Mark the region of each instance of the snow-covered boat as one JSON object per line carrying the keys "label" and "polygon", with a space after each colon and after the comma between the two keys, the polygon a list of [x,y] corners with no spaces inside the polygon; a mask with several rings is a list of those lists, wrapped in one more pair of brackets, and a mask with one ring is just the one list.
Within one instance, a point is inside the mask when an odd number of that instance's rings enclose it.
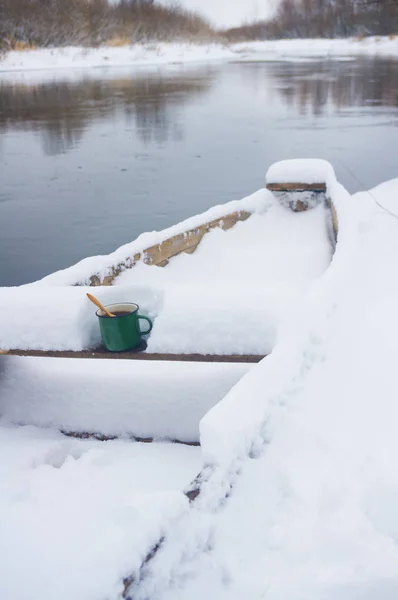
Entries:
{"label": "snow-covered boat", "polygon": [[[282,162],[268,172],[267,188],[244,200],[213,209],[164,232],[146,234],[107,257],[95,257],[31,285],[1,291],[0,346],[10,353],[0,357],[0,537],[7,545],[0,566],[0,597],[91,600],[109,598],[179,600],[208,597],[298,600],[392,598],[398,594],[395,504],[398,481],[393,457],[398,452],[396,359],[398,334],[396,268],[398,248],[396,199],[398,180],[352,197],[338,182],[327,162]],[[107,360],[13,356],[10,352],[81,352],[98,344],[97,322],[84,294],[92,283],[109,283],[94,290],[104,303],[132,298],[156,323],[148,344],[148,353],[190,353],[268,356],[258,364]],[[149,248],[172,249],[165,269],[151,264]],[[173,440],[190,444],[130,444],[131,438]]]}
{"label": "snow-covered boat", "polygon": [[[278,322],[297,296],[309,287],[329,266],[337,233],[337,222],[333,206],[333,186],[338,186],[331,166],[325,161],[301,161],[279,162],[270,168],[267,175],[267,187],[244,199],[218,206],[163,231],[142,234],[139,238],[106,256],[88,258],[68,269],[53,274],[33,284],[20,288],[1,289],[1,299],[10,317],[1,325],[0,347],[17,353],[64,352],[63,356],[71,356],[71,352],[81,352],[80,356],[105,356],[95,351],[101,346],[97,320],[85,293],[87,287],[96,286],[96,294],[103,304],[127,301],[138,303],[141,313],[153,318],[155,325],[147,343],[146,358],[194,355],[197,360],[201,356],[222,357],[245,356],[254,362],[270,352],[275,342]],[[34,321],[24,309],[27,296],[35,316]]]}
{"label": "snow-covered boat", "polygon": [[[345,192],[336,181],[332,167],[325,161],[302,160],[277,163],[268,170],[265,188],[244,199],[213,208],[164,231],[143,234],[138,239],[107,256],[87,258],[74,266],[21,288],[1,288],[0,347],[5,350],[2,388],[6,398],[2,410],[12,422],[25,423],[41,427],[49,424],[70,435],[110,439],[125,435],[138,440],[165,438],[191,444],[199,444],[199,422],[212,406],[216,405],[250,368],[272,352],[282,329],[303,297],[328,268],[333,254],[338,225],[332,197]],[[94,286],[97,297],[105,304],[116,302],[136,302],[141,313],[154,319],[154,327],[144,352],[109,353],[102,351],[97,316],[85,293]],[[109,412],[110,395],[113,409]]]}

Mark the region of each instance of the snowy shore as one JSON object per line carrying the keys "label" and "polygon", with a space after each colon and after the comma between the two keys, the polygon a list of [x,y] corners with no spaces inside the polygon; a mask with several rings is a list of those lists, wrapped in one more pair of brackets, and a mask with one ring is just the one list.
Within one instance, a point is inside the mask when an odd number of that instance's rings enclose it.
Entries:
{"label": "snowy shore", "polygon": [[40,70],[44,69],[89,68],[131,66],[138,67],[191,63],[240,61],[273,61],[277,60],[298,61],[309,59],[341,59],[360,56],[381,56],[398,57],[398,38],[378,37],[370,37],[360,40],[355,38],[339,39],[306,39],[253,42],[226,45],[220,44],[159,43],[141,44],[116,48],[110,47],[91,48],[73,47],[19,51],[11,51],[0,60],[0,72]]}

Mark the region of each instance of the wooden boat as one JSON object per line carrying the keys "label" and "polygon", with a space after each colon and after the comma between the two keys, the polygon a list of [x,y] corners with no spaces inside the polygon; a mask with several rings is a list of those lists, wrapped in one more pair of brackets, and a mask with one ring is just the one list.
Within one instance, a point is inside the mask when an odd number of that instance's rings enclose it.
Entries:
{"label": "wooden boat", "polygon": [[[102,347],[77,349],[70,348],[48,349],[27,338],[29,347],[16,347],[11,344],[1,351],[0,370],[2,360],[10,360],[3,376],[3,385],[8,391],[7,402],[13,420],[43,426],[50,422],[68,435],[109,439],[125,433],[135,439],[146,440],[164,436],[175,441],[192,444],[199,443],[198,423],[203,415],[222,398],[251,365],[260,362],[268,352],[173,352],[145,350],[145,345],[137,351],[118,353],[106,352]],[[43,293],[51,295],[52,303],[68,291],[88,304],[86,308],[97,326],[90,303],[85,298],[86,286],[97,289],[95,293],[111,291],[121,273],[133,272],[139,262],[143,262],[152,269],[168,270],[177,256],[185,254],[187,263],[211,232],[231,230],[240,226],[244,232],[252,217],[247,204],[243,208],[223,213],[220,207],[217,218],[206,220],[172,236],[164,235],[157,244],[146,246],[116,264],[110,263],[106,270],[90,272],[78,280],[73,280],[75,270],[70,273],[70,288],[40,285],[20,288],[38,293],[37,303],[43,298]],[[289,175],[285,180],[275,181],[275,176],[266,183],[268,189],[282,206],[293,222],[313,207],[324,205],[331,255],[338,235],[337,215],[326,181],[296,182]],[[168,393],[166,397],[158,390],[157,401],[161,401],[165,410],[165,424],[159,430],[153,427],[149,410],[147,420],[141,418],[147,395],[151,395],[151,380],[155,375],[161,383],[163,372]],[[199,408],[187,418],[183,400],[185,392],[179,381],[183,377],[191,378],[191,395],[198,399]],[[123,423],[113,419],[101,420],[100,415],[106,412],[109,393],[114,397],[112,415],[124,414]],[[21,389],[29,389],[31,394],[40,396],[40,389],[48,390],[40,399],[40,410],[36,410]],[[63,404],[64,391],[76,377],[79,382],[70,393],[67,407],[54,409],[54,403]],[[139,390],[134,392],[127,413],[125,407],[130,379],[136,382]],[[175,415],[182,410],[190,423],[188,431],[179,429],[179,422]],[[87,391],[87,400],[78,393],[80,383]],[[90,415],[87,419],[73,418],[72,413]],[[205,363],[214,363],[212,370],[205,370]],[[21,356],[30,362],[14,363]],[[116,286],[113,292],[120,294],[122,288]],[[15,381],[21,382],[16,391],[13,386]],[[239,346],[245,340],[237,340],[234,347]],[[253,302],[263,301],[255,297]],[[152,370],[147,366],[153,362]]]}
{"label": "wooden boat", "polygon": [[[219,403],[250,369],[252,364],[262,360],[266,354],[235,353],[139,352],[109,353],[100,348],[75,350],[66,348],[57,350],[37,347],[29,340],[29,348],[14,347],[11,343],[0,355],[0,395],[2,415],[9,422],[59,430],[66,436],[85,439],[90,438],[105,442],[121,436],[135,441],[148,443],[160,438],[173,443],[179,443],[191,446],[200,444],[199,421],[214,406]],[[109,264],[106,270],[89,272],[84,276],[70,281],[70,293],[85,296],[85,286],[95,289],[96,294],[113,289],[119,276],[127,271],[133,271],[141,261],[152,269],[169,269],[176,257],[186,254],[189,261],[211,232],[227,231],[250,224],[252,213],[246,208],[220,214],[215,218],[198,223],[173,235],[166,235],[155,244],[145,245],[123,260]],[[300,220],[300,214],[322,204],[325,208],[331,255],[337,239],[338,231],[337,213],[326,181],[295,181],[290,177],[281,181],[269,180],[267,186],[284,208]],[[204,468],[182,492],[192,504],[200,497],[203,485],[212,475],[212,469]],[[134,570],[123,579],[123,598],[130,598],[131,585],[140,573]],[[142,571],[162,546],[163,537],[143,556]],[[38,291],[65,293],[65,288],[38,287]]]}
{"label": "wooden boat", "polygon": [[[227,231],[249,220],[253,213],[246,208],[220,214],[216,218],[196,224],[192,227],[170,236],[165,231],[164,238],[160,232],[159,242],[142,248],[115,264],[111,261],[105,270],[88,273],[77,280],[71,281],[71,285],[77,287],[86,286],[102,289],[112,288],[119,276],[140,263],[156,268],[166,269],[175,258],[182,254],[193,255],[209,233],[218,230]],[[11,355],[70,358],[80,358],[146,360],[225,362],[259,362],[267,354],[248,352],[205,353],[198,351],[189,352],[151,351],[146,352],[112,353],[106,352],[100,347],[77,350],[70,348],[51,349],[35,348],[19,348],[11,347],[2,351]],[[297,161],[283,161],[287,164],[281,173],[286,172],[286,180],[282,175],[278,181],[273,177],[268,178],[266,186],[286,209],[299,213],[305,212],[320,204],[326,206],[328,234],[331,248],[335,245],[338,233],[338,221],[333,199],[328,191],[326,177],[317,181],[292,181],[292,177],[289,173],[289,162],[292,166]]]}

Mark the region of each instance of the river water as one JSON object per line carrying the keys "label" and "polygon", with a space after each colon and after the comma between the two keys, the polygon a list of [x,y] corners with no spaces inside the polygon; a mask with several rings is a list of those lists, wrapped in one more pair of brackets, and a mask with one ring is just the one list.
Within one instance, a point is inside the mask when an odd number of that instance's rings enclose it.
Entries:
{"label": "river water", "polygon": [[165,67],[141,70],[119,69],[0,75],[0,286],[19,285],[66,267],[89,255],[106,254],[145,231],[164,228],[214,205],[243,197],[262,187],[267,166],[278,160],[297,157],[324,158],[333,163],[339,180],[351,191],[372,187],[385,180],[398,176],[398,60],[360,59],[341,61],[258,62]]}

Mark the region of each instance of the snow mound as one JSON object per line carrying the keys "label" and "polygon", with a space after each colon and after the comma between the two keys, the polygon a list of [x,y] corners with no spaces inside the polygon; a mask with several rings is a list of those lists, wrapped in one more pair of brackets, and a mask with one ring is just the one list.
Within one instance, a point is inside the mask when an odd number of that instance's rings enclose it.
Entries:
{"label": "snow mound", "polygon": [[45,358],[25,358],[3,355],[0,359],[1,382],[0,391],[0,414],[5,422],[56,428],[67,432],[82,433],[98,433],[108,436],[132,436],[140,438],[170,439],[191,442],[199,442],[199,421],[250,369],[252,365],[238,364],[218,364],[108,360]]}
{"label": "snow mound", "polygon": [[319,159],[296,159],[292,160],[284,160],[273,164],[268,170],[266,176],[266,182],[270,184],[275,183],[304,183],[308,184],[321,183],[333,183],[336,179],[333,167],[328,161]]}
{"label": "snow mound", "polygon": [[[83,287],[63,287],[37,286],[33,284],[14,288],[0,288],[0,304],[7,308],[8,313],[0,317],[0,348],[5,349],[68,350],[76,351],[98,347],[101,341],[95,309],[86,296],[87,291],[93,293],[93,288]],[[133,299],[140,307],[140,313],[153,318],[157,315],[162,303],[162,293],[155,288],[144,288],[137,286],[123,289],[123,297]],[[120,301],[120,291],[112,287],[103,287],[95,291],[96,295],[105,305]]]}

